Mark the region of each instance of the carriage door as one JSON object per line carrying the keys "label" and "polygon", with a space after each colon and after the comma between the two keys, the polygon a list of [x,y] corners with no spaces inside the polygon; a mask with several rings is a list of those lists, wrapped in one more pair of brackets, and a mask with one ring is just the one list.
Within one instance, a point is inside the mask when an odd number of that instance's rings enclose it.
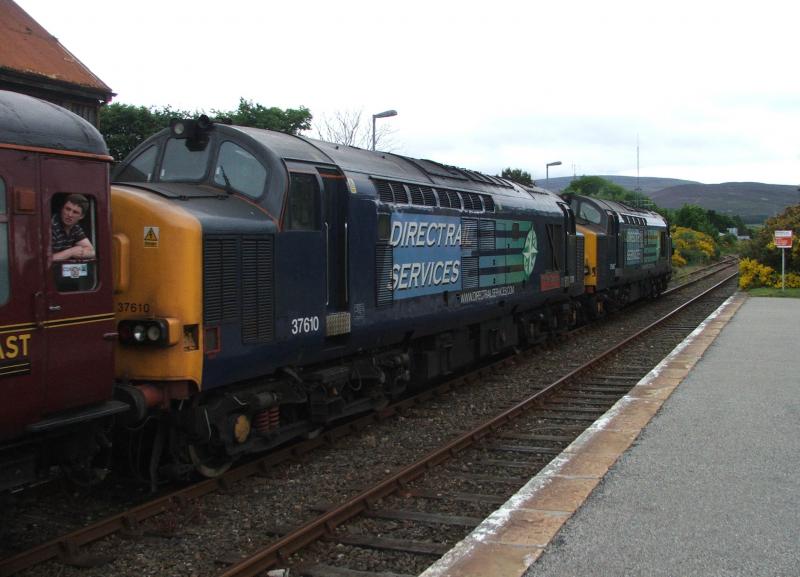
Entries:
{"label": "carriage door", "polygon": [[[114,325],[110,263],[110,230],[107,165],[101,162],[56,158],[44,158],[41,167],[42,208],[41,249],[48,266],[45,270],[44,331],[46,358],[46,410],[53,411],[108,400],[113,382],[113,355]],[[58,219],[69,194],[81,194],[89,203],[79,224],[94,247],[94,258],[72,258],[60,261],[52,261],[52,220]]]}
{"label": "carriage door", "polygon": [[23,433],[26,425],[41,419],[44,401],[43,330],[38,322],[43,295],[42,261],[39,251],[39,199],[36,193],[36,171],[37,159],[34,154],[0,149],[0,396],[4,401],[0,403],[0,439],[6,439]]}
{"label": "carriage door", "polygon": [[350,334],[350,314],[348,310],[349,294],[348,270],[349,266],[348,257],[349,235],[347,213],[348,194],[345,177],[337,172],[320,169],[323,185],[323,232],[327,249],[326,254],[327,265],[326,288],[326,337],[332,337]]}

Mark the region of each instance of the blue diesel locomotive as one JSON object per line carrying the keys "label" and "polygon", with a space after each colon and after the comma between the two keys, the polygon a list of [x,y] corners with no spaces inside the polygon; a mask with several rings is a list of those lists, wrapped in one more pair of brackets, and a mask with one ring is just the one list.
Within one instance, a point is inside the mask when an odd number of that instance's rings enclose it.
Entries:
{"label": "blue diesel locomotive", "polygon": [[[117,396],[134,407],[127,417],[132,424],[154,417],[159,424],[157,447],[168,447],[172,458],[211,476],[221,473],[240,455],[273,447],[300,435],[310,435],[336,419],[378,408],[405,391],[477,361],[571,327],[598,296],[587,297],[584,281],[589,263],[570,203],[545,190],[430,161],[349,147],[271,131],[213,123],[203,119],[177,121],[139,146],[115,171],[112,195],[116,310],[120,343],[116,350]],[[660,288],[669,274],[669,258],[659,247],[657,260],[623,270],[661,279],[651,285]],[[656,214],[642,224],[639,239],[652,238],[645,230],[649,224],[659,229],[658,241],[668,243],[667,226]],[[624,250],[644,252],[644,243]],[[151,463],[163,462],[167,455],[155,455]]]}

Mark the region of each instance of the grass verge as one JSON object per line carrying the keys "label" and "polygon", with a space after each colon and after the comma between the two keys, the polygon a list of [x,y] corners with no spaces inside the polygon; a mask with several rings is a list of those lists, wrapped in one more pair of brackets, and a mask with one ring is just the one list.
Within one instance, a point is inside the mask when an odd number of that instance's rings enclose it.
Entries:
{"label": "grass verge", "polygon": [[779,288],[770,288],[761,287],[757,288],[747,289],[748,295],[756,297],[800,298],[800,288],[789,288],[782,290]]}

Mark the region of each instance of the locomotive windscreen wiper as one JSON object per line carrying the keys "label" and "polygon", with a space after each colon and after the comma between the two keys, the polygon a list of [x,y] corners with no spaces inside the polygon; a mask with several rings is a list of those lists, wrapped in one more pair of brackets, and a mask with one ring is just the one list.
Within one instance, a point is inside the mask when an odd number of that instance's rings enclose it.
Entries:
{"label": "locomotive windscreen wiper", "polygon": [[233,194],[234,190],[229,179],[226,174],[224,167],[224,166],[220,165],[219,168],[220,168],[220,172],[224,180],[225,184],[225,191],[229,194]]}

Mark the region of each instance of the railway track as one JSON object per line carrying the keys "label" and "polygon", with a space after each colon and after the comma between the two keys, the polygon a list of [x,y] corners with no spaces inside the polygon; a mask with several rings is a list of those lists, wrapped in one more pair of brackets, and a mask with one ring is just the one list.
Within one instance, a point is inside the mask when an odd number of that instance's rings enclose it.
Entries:
{"label": "railway track", "polygon": [[[711,299],[708,294],[730,283],[735,274],[698,296],[492,419],[471,430],[342,505],[326,511],[312,522],[301,527],[224,571],[222,577],[256,576],[266,570],[283,564],[293,566],[293,574],[311,577],[340,577],[359,574],[415,576],[453,544],[453,527],[459,541],[485,517],[456,514],[464,503],[496,505],[505,501],[631,389],[662,358],[709,314],[708,306],[690,307],[703,299],[714,302],[712,310],[724,299]],[[376,521],[404,521],[399,538],[375,537],[386,533],[387,526]],[[310,554],[305,552],[309,542],[322,543]],[[382,551],[380,556],[362,553],[366,549]],[[325,561],[335,558],[339,565],[330,565]],[[425,535],[423,540],[409,535]],[[296,559],[291,555],[302,552]]]}
{"label": "railway track", "polygon": [[[295,517],[291,523],[261,527],[261,535],[275,535],[274,543],[248,561],[239,560],[242,547],[215,552],[213,564],[220,567],[236,560],[223,575],[256,575],[268,568],[292,563],[310,575],[341,575],[325,561],[331,549],[338,559],[344,550],[378,551],[405,558],[397,564],[415,574],[461,537],[516,488],[512,482],[528,478],[556,454],[621,396],[670,349],[651,363],[638,361],[624,368],[613,369],[605,377],[560,389],[541,385],[532,404],[540,404],[535,426],[525,425],[489,436],[488,430],[495,430],[501,422],[523,411],[518,402],[504,413],[508,415],[478,432],[466,433],[432,453],[425,463],[403,466],[370,489],[348,496],[345,505],[333,507],[338,495],[333,493],[329,502],[309,503],[306,518]],[[338,439],[376,425],[388,417],[407,414],[454,387],[484,379],[498,368],[486,367],[470,375],[365,418],[236,469],[221,478],[200,483],[130,509],[1,561],[0,575],[10,575],[56,557],[69,565],[87,565],[106,560],[103,552],[84,552],[84,545],[115,533],[136,537],[180,535],[181,527],[198,515],[195,503],[206,494],[226,495],[240,480],[270,477],[279,463],[290,463],[319,448],[335,446]],[[456,511],[470,514],[434,513],[431,504],[437,502],[455,504]],[[424,539],[375,536],[396,534],[398,526],[410,533],[431,534]],[[305,553],[290,561],[289,556],[317,539],[315,555]],[[353,562],[360,567],[389,566],[382,553],[371,562]],[[694,319],[667,330],[680,340]],[[518,359],[505,359],[498,364],[507,367],[522,362]],[[411,484],[425,472],[426,485]],[[446,528],[438,533],[424,528],[437,525]],[[441,485],[431,482],[439,475],[447,482]],[[455,455],[468,457],[467,462],[450,458]],[[434,466],[447,462],[447,468],[437,470]]]}

